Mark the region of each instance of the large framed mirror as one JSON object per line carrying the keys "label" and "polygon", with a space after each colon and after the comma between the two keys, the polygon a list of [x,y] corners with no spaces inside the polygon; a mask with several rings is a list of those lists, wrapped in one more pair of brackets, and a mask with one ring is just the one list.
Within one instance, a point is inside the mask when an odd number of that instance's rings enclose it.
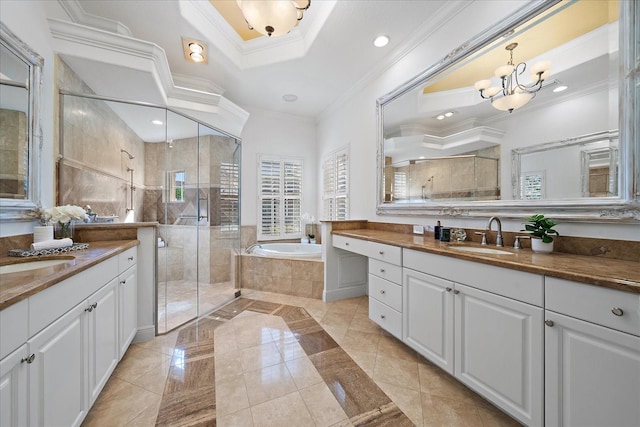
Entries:
{"label": "large framed mirror", "polygon": [[640,143],[638,136],[640,83],[638,2],[577,0],[532,2],[495,26],[468,41],[422,73],[378,100],[378,168],[377,213],[384,215],[430,215],[475,216],[499,215],[519,219],[541,210],[550,215],[578,220],[639,221]]}
{"label": "large framed mirror", "polygon": [[42,145],[42,135],[40,121],[40,105],[43,59],[9,30],[4,24],[0,22],[0,220],[33,220],[28,214],[36,208],[40,201],[39,184],[39,164]]}

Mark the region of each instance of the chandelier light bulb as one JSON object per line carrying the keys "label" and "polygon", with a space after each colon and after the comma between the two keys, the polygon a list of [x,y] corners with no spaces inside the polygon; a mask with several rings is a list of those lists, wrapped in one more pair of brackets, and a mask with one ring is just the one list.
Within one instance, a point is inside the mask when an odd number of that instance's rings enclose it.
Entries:
{"label": "chandelier light bulb", "polygon": [[514,42],[504,47],[509,53],[509,60],[507,64],[497,67],[494,73],[501,81],[501,86],[491,86],[490,80],[483,80],[477,81],[474,85],[475,89],[479,91],[482,98],[490,100],[493,107],[499,110],[512,112],[515,109],[520,108],[528,103],[542,87],[542,82],[549,77],[551,62],[546,60],[538,62],[531,67],[531,75],[533,82],[527,84],[519,82],[519,75],[523,74],[527,67],[526,63],[522,62],[514,66],[513,56],[513,52],[519,44]]}
{"label": "chandelier light bulb", "polygon": [[260,0],[236,0],[237,3],[241,10],[250,29],[254,29],[263,35],[272,36],[280,36],[286,34],[297,25],[298,22],[303,18],[303,14],[310,6],[310,0],[307,0],[307,7],[299,7],[296,1],[288,0],[272,0],[268,1]]}

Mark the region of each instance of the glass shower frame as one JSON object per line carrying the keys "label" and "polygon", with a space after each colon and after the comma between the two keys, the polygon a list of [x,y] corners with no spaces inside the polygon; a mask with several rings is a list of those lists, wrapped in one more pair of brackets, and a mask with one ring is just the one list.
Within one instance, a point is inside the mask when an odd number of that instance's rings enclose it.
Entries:
{"label": "glass shower frame", "polygon": [[[83,109],[98,120],[107,121],[102,117],[111,115],[125,127],[139,118],[139,123],[129,125],[127,133],[136,133],[146,122],[151,111],[164,124],[155,126],[153,141],[145,141],[135,154],[143,153],[144,160],[123,157],[121,162],[127,166],[109,165],[109,158],[115,159],[123,148],[122,143],[111,131],[105,132],[105,123],[98,125],[85,116],[76,120],[74,127],[67,130],[71,137],[83,141],[74,144],[85,151],[95,137],[96,144],[93,164],[86,167],[100,185],[100,196],[103,200],[109,191],[102,188],[105,181],[119,200],[108,205],[115,211],[109,216],[125,218],[129,213],[134,221],[158,221],[157,235],[162,239],[162,247],[155,249],[156,273],[154,297],[156,335],[165,333],[220,306],[239,295],[239,279],[235,277],[237,256],[240,252],[240,186],[241,140],[204,122],[167,107],[88,94],[60,91],[60,141],[61,165],[65,164],[65,124],[73,120],[69,117]],[[169,313],[168,288],[175,258],[166,254],[161,258],[158,252],[179,249],[176,241],[190,242],[191,246],[182,246],[182,272],[188,275],[188,285],[183,295],[193,295],[192,310],[180,319],[161,318],[161,312]],[[142,209],[134,213],[134,191],[132,167],[128,162],[142,162],[144,166],[142,191],[136,194],[136,209]],[[194,202],[192,212],[187,210],[178,223],[170,214],[170,205]],[[155,167],[147,153],[158,149],[162,143],[162,167]],[[182,154],[189,154],[189,158],[177,161],[175,148],[184,143],[189,146]],[[155,201],[163,207],[149,216],[146,212],[149,200]],[[82,139],[76,136],[82,120],[88,123],[82,131]],[[69,162],[75,166],[83,162],[79,154]],[[224,223],[220,223],[220,209],[225,207]],[[171,243],[166,237],[170,235],[179,237]],[[67,147],[70,157],[74,154],[72,147]],[[99,187],[91,180],[89,188]],[[211,287],[217,288],[215,295],[210,292]],[[150,174],[155,174],[154,180],[147,179]],[[101,150],[107,151],[109,155],[100,155]],[[73,203],[84,205],[79,199]],[[176,301],[179,306],[187,301]],[[141,177],[136,169],[138,183]],[[227,187],[222,190],[223,180]],[[219,200],[224,193],[225,201]],[[88,141],[87,133],[92,133]],[[218,222],[212,221],[213,215]]]}

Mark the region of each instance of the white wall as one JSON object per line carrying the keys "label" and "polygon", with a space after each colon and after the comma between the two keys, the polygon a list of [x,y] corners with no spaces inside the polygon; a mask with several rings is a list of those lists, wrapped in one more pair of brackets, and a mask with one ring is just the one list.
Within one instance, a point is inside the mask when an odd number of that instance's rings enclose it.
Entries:
{"label": "white wall", "polygon": [[[41,180],[41,197],[43,206],[52,206],[54,201],[54,181],[47,178],[54,176],[55,167],[54,154],[54,120],[53,122],[55,96],[54,91],[54,55],[47,20],[44,9],[44,2],[38,1],[2,0],[0,4],[0,19],[15,35],[28,45],[44,59],[42,100],[41,109],[43,140],[40,173],[45,178]],[[31,234],[34,222],[3,222],[0,226],[0,236],[7,236],[21,234]]]}
{"label": "white wall", "polygon": [[241,135],[242,140],[241,213],[241,222],[243,226],[257,224],[257,178],[258,156],[263,153],[277,156],[303,158],[303,195],[302,212],[307,212],[318,217],[316,210],[317,190],[316,180],[317,168],[316,135],[316,126],[314,120],[302,117],[249,108],[250,116]]}
{"label": "white wall", "polygon": [[[327,153],[348,142],[351,150],[350,217],[354,219],[411,224],[433,225],[439,219],[447,226],[482,228],[486,226],[486,219],[437,218],[433,217],[376,216],[376,185],[377,177],[376,162],[377,140],[376,100],[417,75],[442,58],[452,50],[493,23],[510,14],[527,2],[516,1],[476,1],[466,7],[461,3],[461,10],[454,19],[432,33],[429,37],[371,81],[354,87],[358,88],[322,114],[318,122],[318,162]],[[586,237],[599,237],[640,241],[640,233],[637,225],[564,223],[555,228],[562,234]],[[520,221],[503,220],[503,230],[518,231],[523,227]],[[504,191],[510,192],[510,183],[506,189],[502,180]],[[541,141],[547,141],[542,133]]]}

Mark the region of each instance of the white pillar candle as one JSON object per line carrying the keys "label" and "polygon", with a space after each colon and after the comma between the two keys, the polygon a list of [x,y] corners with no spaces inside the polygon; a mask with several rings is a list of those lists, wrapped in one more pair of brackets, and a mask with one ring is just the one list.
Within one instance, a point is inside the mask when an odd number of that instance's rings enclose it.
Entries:
{"label": "white pillar candle", "polygon": [[34,243],[37,243],[50,240],[53,240],[53,229],[54,229],[52,225],[48,225],[46,226],[34,226],[34,237],[33,239]]}

